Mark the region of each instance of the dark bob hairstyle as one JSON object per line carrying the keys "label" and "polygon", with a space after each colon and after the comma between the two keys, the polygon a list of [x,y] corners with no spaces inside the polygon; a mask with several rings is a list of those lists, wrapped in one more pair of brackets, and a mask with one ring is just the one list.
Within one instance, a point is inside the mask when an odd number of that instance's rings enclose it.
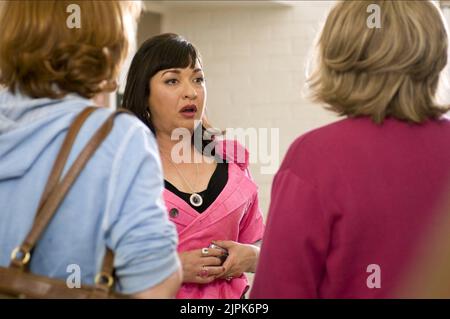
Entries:
{"label": "dark bob hairstyle", "polygon": [[181,36],[171,33],[166,33],[150,38],[143,43],[137,52],[133,59],[128,73],[126,86],[122,102],[122,107],[131,111],[143,122],[149,127],[151,131],[155,134],[155,130],[149,113],[150,79],[157,73],[162,70],[174,68],[185,68],[189,67],[194,68],[197,60],[201,62],[199,53],[193,45]]}

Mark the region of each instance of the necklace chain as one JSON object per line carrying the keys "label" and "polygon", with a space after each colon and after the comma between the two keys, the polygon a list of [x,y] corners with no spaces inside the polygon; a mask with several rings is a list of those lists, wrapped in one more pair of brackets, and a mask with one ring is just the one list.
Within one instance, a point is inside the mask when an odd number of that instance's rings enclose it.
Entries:
{"label": "necklace chain", "polygon": [[170,157],[163,153],[164,156],[168,159],[170,164],[174,167],[178,174],[183,180],[188,187],[190,188],[192,194],[193,193],[197,193],[195,190],[197,183],[199,173],[198,168],[198,163],[194,163],[196,164],[196,177],[194,185],[194,187],[191,187],[190,183],[188,183],[188,182],[177,167],[173,162]]}

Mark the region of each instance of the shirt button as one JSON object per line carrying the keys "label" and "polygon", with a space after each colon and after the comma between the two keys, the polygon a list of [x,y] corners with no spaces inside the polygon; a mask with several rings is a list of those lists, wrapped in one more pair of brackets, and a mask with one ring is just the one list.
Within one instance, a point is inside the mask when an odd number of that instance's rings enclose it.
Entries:
{"label": "shirt button", "polygon": [[179,215],[179,213],[178,209],[174,208],[173,208],[171,209],[170,209],[169,213],[170,217],[175,218]]}

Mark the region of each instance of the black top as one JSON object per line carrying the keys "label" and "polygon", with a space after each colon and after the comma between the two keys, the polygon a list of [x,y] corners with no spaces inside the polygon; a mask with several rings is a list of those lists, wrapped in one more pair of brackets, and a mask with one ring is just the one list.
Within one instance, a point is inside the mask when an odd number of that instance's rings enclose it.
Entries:
{"label": "black top", "polygon": [[228,180],[228,163],[217,163],[216,168],[208,184],[207,189],[203,191],[198,193],[202,197],[203,201],[202,205],[198,207],[193,206],[190,202],[190,198],[191,194],[182,192],[178,190],[175,186],[166,180],[164,180],[165,188],[173,193],[182,199],[186,202],[199,213],[204,212],[217,198],[224,188]]}

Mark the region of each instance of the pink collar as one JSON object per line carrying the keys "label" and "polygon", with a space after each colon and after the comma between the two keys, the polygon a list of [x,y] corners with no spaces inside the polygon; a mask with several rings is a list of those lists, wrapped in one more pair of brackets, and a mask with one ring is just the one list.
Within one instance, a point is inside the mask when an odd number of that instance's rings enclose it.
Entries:
{"label": "pink collar", "polygon": [[234,163],[228,163],[228,179],[227,183],[222,191],[216,199],[204,212],[200,214],[196,211],[183,200],[173,193],[166,189],[164,191],[164,198],[169,209],[173,207],[177,208],[185,217],[181,216],[171,220],[174,222],[186,226],[179,234],[179,235],[190,230],[197,225],[203,224],[202,228],[217,222],[236,209],[247,202],[257,190],[256,184],[248,178],[239,166]]}

